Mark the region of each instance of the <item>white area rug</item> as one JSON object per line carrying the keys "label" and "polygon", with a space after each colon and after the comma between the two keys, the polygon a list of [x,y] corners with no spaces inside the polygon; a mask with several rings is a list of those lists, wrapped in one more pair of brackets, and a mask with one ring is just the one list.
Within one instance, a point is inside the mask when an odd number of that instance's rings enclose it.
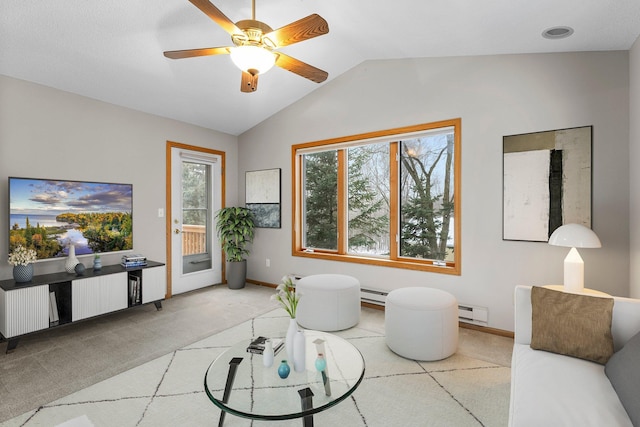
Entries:
{"label": "white area rug", "polygon": [[[334,407],[314,416],[315,426],[383,427],[398,426],[507,426],[511,369],[457,354],[445,360],[436,362],[418,362],[401,358],[389,350],[382,335],[356,327],[336,334],[352,342],[363,354],[366,365],[365,379],[352,396]],[[208,426],[217,425],[220,412],[209,400],[203,389],[204,374],[210,363],[229,346],[240,340],[262,335],[274,337],[283,336],[288,325],[288,318],[283,310],[278,309],[152,361],[0,424],[3,427],[23,426],[27,427],[52,426],[84,416],[97,427],[106,426]],[[224,426],[302,426],[302,420],[270,422],[252,421],[227,414]]]}

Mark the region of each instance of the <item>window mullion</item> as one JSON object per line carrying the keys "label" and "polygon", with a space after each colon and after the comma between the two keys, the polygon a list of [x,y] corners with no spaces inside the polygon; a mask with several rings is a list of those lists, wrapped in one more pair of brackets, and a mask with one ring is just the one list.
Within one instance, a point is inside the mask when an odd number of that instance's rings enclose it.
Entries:
{"label": "window mullion", "polygon": [[347,173],[347,153],[345,149],[341,149],[337,151],[338,163],[337,192],[338,203],[337,226],[338,231],[337,248],[339,254],[347,254],[347,249],[348,236],[347,229],[348,205],[347,200],[347,188],[348,184]]}
{"label": "window mullion", "polygon": [[398,204],[399,198],[398,194],[399,190],[399,171],[398,142],[390,142],[389,159],[390,164],[389,167],[390,208],[389,217],[389,232],[390,251],[389,258],[395,261],[398,257],[399,210]]}

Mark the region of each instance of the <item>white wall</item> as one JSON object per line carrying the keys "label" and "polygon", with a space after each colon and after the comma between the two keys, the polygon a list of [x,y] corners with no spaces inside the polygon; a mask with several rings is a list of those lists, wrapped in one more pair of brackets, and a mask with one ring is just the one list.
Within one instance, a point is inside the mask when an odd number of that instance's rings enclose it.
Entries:
{"label": "white wall", "polygon": [[[595,53],[545,54],[439,58],[366,62],[332,81],[239,137],[239,193],[242,202],[245,171],[269,168],[282,168],[282,229],[258,229],[248,265],[248,277],[277,284],[284,273],[310,274],[331,271],[354,275],[367,287],[390,289],[407,286],[429,286],[450,291],[462,302],[489,308],[489,326],[513,331],[513,287],[519,284],[560,284],[566,248],[552,247],[544,243],[502,241],[502,136],[593,124],[593,227],[603,243],[603,248],[583,250],[586,286],[622,296],[629,294],[629,147],[629,52]],[[291,256],[291,145],[299,143],[434,121],[462,117],[462,276],[455,276],[295,257]],[[265,258],[270,258],[271,268],[265,266]]]}
{"label": "white wall", "polygon": [[630,257],[631,272],[630,283],[630,296],[634,298],[640,298],[640,169],[638,166],[640,163],[640,36],[630,51],[630,153],[629,157],[630,165]]}
{"label": "white wall", "polygon": [[[227,198],[235,202],[237,198],[237,137],[172,120],[139,112],[24,81],[0,76],[0,278],[11,278],[11,266],[7,263],[8,237],[7,177],[12,176],[129,183],[133,184],[134,200],[133,215],[134,251],[145,254],[149,259],[165,262],[165,218],[158,218],[158,208],[165,208],[165,149],[167,140],[225,151],[227,155]],[[35,274],[64,271],[64,259],[36,263]],[[104,255],[103,265],[118,263],[120,255]],[[92,259],[79,258],[87,265],[91,265]]]}

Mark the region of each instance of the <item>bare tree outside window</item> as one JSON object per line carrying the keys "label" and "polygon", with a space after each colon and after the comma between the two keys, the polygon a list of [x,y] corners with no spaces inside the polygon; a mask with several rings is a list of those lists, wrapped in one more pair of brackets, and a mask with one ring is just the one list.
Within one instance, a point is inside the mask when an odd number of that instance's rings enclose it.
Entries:
{"label": "bare tree outside window", "polygon": [[454,203],[452,183],[453,175],[453,147],[454,143],[453,132],[407,140],[401,143],[401,207],[400,256],[441,260],[452,260],[453,241],[449,239]]}

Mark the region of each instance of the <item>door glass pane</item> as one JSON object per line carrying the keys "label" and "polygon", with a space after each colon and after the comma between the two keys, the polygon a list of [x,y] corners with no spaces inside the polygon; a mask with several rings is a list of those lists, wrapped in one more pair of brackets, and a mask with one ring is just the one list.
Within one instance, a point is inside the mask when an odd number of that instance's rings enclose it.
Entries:
{"label": "door glass pane", "polygon": [[348,191],[348,252],[355,255],[388,256],[389,250],[389,143],[382,143],[350,148],[348,150],[348,177],[347,181]]}
{"label": "door glass pane", "polygon": [[453,128],[421,137],[402,141],[400,151],[401,162],[400,197],[400,218],[401,216],[399,255],[403,257],[421,258],[442,261],[454,261],[455,257],[453,244],[454,222],[454,135]]}
{"label": "door glass pane", "polygon": [[184,262],[183,273],[191,272],[211,268],[211,259],[209,252],[208,228],[210,223],[210,166],[206,164],[190,162],[182,162],[182,169],[182,250]]}
{"label": "door glass pane", "polygon": [[337,209],[338,205],[337,194],[337,173],[338,169],[337,150],[303,155],[303,179],[304,193],[303,219],[304,225],[303,244],[304,248],[314,248],[332,250],[337,250]]}

